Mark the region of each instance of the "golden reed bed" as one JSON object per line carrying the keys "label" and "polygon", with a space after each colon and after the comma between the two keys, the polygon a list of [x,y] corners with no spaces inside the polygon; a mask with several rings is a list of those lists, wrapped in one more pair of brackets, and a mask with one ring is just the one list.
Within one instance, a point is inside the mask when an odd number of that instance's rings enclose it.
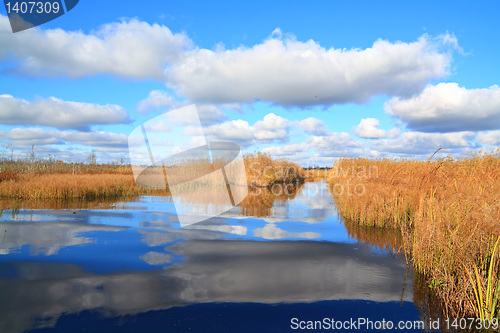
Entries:
{"label": "golden reed bed", "polygon": [[[36,161],[32,163],[25,161],[11,162],[5,161],[0,163],[0,199],[42,200],[46,199],[69,200],[88,200],[118,198],[132,197],[140,195],[169,195],[168,191],[162,190],[144,189],[136,185],[131,167],[108,164],[103,165],[74,164],[55,162],[49,163],[42,161]],[[255,187],[267,187],[277,183],[301,183],[304,179],[303,170],[297,164],[282,160],[273,159],[268,155],[259,153],[244,157],[244,161],[249,185]]]}
{"label": "golden reed bed", "polygon": [[500,235],[500,151],[489,154],[469,156],[458,159],[451,158],[427,161],[351,158],[342,158],[333,166],[328,175],[329,187],[334,197],[340,214],[345,220],[361,225],[379,228],[394,228],[400,231],[403,237],[402,247],[418,272],[425,275],[428,285],[444,304],[444,313],[455,316],[473,315],[483,318],[499,317],[498,295],[499,289],[499,249],[494,247]]}
{"label": "golden reed bed", "polygon": [[82,201],[113,198],[130,197],[146,194],[152,194],[161,195],[163,191],[157,191],[142,189],[136,185],[132,174],[90,173],[79,174],[65,173],[56,173],[52,174],[18,174],[12,179],[0,181],[0,198],[7,199],[40,200],[47,199],[70,200],[82,200]]}

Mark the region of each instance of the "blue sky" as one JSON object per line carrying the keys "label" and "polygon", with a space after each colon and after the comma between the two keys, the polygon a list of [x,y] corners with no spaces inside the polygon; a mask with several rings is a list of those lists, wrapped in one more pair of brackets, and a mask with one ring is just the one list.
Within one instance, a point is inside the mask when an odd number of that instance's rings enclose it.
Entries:
{"label": "blue sky", "polygon": [[137,1],[100,1],[82,0],[72,11],[50,22],[22,32],[12,33],[4,7],[0,11],[0,144],[5,157],[24,158],[34,144],[36,156],[83,162],[94,148],[99,162],[128,160],[128,136],[137,126],[167,111],[195,103],[207,138],[237,142],[245,151],[263,150],[277,156],[289,158],[305,165],[329,165],[340,156],[414,157],[427,158],[440,147],[444,154],[463,155],[470,151],[490,151],[500,148],[500,68],[498,64],[500,23],[497,18],[500,6],[495,0],[476,3],[462,1],[310,1],[251,2]]}

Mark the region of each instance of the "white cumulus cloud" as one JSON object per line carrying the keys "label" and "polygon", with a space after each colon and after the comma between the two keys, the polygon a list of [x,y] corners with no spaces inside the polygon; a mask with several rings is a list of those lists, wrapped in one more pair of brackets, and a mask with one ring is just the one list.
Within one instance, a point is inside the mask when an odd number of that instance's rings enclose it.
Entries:
{"label": "white cumulus cloud", "polygon": [[303,120],[298,123],[299,127],[303,129],[306,133],[319,136],[326,135],[328,134],[328,130],[326,129],[324,121],[313,117],[309,117],[309,118]]}
{"label": "white cumulus cloud", "polygon": [[[137,110],[142,114],[148,114],[153,112],[157,114],[163,113],[184,107],[193,104],[192,102],[186,101],[181,102],[176,100],[175,96],[163,90],[152,90],[146,98],[139,102]],[[197,109],[200,121],[203,125],[208,125],[220,122],[226,118],[223,108],[238,109],[239,105],[226,105],[204,104],[196,104]],[[199,119],[187,119],[183,113],[166,113],[167,118],[173,122],[180,123],[196,123]]]}
{"label": "white cumulus cloud", "polygon": [[267,147],[261,150],[265,153],[268,153],[275,157],[279,157],[292,156],[298,153],[302,153],[306,151],[310,148],[308,144],[304,143],[299,143],[301,144],[289,144],[282,146],[277,146]]}
{"label": "white cumulus cloud", "polygon": [[95,147],[118,148],[123,152],[127,146],[128,140],[126,135],[117,133],[100,131],[92,132],[82,132],[66,131],[48,130],[40,128],[15,128],[8,131],[0,131],[0,138],[7,141],[4,143],[10,147],[18,147],[35,145],[36,146],[58,144],[74,144]]}
{"label": "white cumulus cloud", "polygon": [[92,125],[115,124],[121,124],[129,122],[128,112],[120,106],[116,105],[103,105],[66,101],[53,97],[45,99],[39,99],[33,102],[13,97],[12,95],[0,95],[0,123],[12,125],[34,125],[54,127],[60,129],[69,129],[88,130]]}
{"label": "white cumulus cloud", "polygon": [[369,139],[378,138],[390,138],[398,136],[400,134],[400,130],[397,128],[392,128],[391,130],[387,131],[379,128],[380,124],[379,120],[375,118],[364,118],[366,119],[361,119],[360,123],[354,129],[356,135],[362,138],[371,138]]}
{"label": "white cumulus cloud", "polygon": [[500,145],[500,130],[493,130],[495,131],[480,132],[477,134],[476,139],[481,143],[491,145]]}
{"label": "white cumulus cloud", "polygon": [[[32,76],[66,76],[75,78],[101,74],[108,74],[124,78],[144,79],[151,78],[162,80],[164,76],[163,72],[166,64],[178,61],[186,50],[192,48],[192,41],[184,33],[174,33],[166,26],[155,24],[151,24],[135,19],[105,24],[98,29],[87,34],[80,31],[67,31],[60,29],[41,30],[37,28],[17,33],[0,33],[0,61],[15,61],[16,65],[9,70],[14,73]],[[0,31],[4,32],[10,30],[8,18],[0,15]]]}
{"label": "white cumulus cloud", "polygon": [[461,87],[456,83],[440,83],[436,85],[429,85],[418,95],[407,99],[396,97],[386,103],[384,107],[388,113],[399,118],[406,123],[409,129],[425,132],[445,132],[489,130],[500,129],[500,87],[495,85],[488,88],[476,89],[468,89]]}
{"label": "white cumulus cloud", "polygon": [[254,125],[255,135],[256,140],[265,140],[286,139],[288,136],[288,131],[289,121],[282,117],[278,116],[273,113],[269,113],[261,121],[257,121]]}
{"label": "white cumulus cloud", "polygon": [[329,151],[327,150],[335,149],[336,151],[351,148],[359,148],[362,144],[358,141],[353,138],[350,134],[343,132],[335,132],[330,134],[327,136],[316,136],[309,138],[306,142],[316,149]]}
{"label": "white cumulus cloud", "polygon": [[395,154],[400,155],[418,155],[431,156],[437,149],[442,148],[449,153],[453,151],[458,151],[462,152],[474,146],[472,140],[476,137],[474,132],[463,131],[465,132],[441,133],[405,132],[397,138],[372,141],[370,147],[381,153]]}
{"label": "white cumulus cloud", "polygon": [[277,140],[287,140],[289,137],[289,131],[290,121],[284,118],[271,113],[266,115],[263,119],[258,121],[252,126],[247,121],[239,119],[237,120],[227,121],[220,124],[214,125],[204,128],[204,132],[209,137],[209,141],[214,140],[225,140],[236,141],[241,144],[246,146],[250,145],[254,142],[259,141],[263,142]]}
{"label": "white cumulus cloud", "polygon": [[311,40],[303,42],[290,38],[283,39],[276,32],[272,37],[258,45],[227,50],[220,48],[216,50],[196,49],[186,53],[184,58],[166,69],[167,84],[191,100],[218,103],[244,102],[249,103],[259,100],[267,101],[287,106],[301,106],[355,102],[360,103],[368,101],[374,95],[383,94],[394,96],[408,96],[418,92],[431,80],[447,75],[452,56],[450,51],[457,47],[457,39],[450,34],[434,38],[424,35],[414,42],[409,43],[380,40],[375,41],[372,47],[365,49],[347,49],[324,48],[318,42]]}
{"label": "white cumulus cloud", "polygon": [[153,110],[157,110],[163,111],[167,108],[172,108],[179,104],[178,103],[175,98],[175,97],[165,91],[159,90],[152,90],[146,98],[139,102],[137,109],[139,113],[146,114],[150,113]]}

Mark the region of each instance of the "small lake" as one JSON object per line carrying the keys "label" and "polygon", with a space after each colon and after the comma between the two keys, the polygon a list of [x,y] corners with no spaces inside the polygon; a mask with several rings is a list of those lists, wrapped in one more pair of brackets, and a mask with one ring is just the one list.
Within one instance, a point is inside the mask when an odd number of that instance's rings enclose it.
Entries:
{"label": "small lake", "polygon": [[[347,226],[337,215],[334,202],[324,182],[304,184],[286,195],[265,190],[219,216],[182,228],[179,223],[171,197],[140,197],[133,201],[86,207],[68,206],[64,209],[35,209],[3,210],[0,222],[0,332],[281,332],[314,331],[311,325],[335,326],[350,321],[357,325],[345,331],[381,331],[379,321],[416,321],[421,320],[421,313],[415,304],[412,269],[405,264],[404,255],[396,255],[391,249],[398,235],[376,233]],[[366,326],[359,326],[365,319]]]}

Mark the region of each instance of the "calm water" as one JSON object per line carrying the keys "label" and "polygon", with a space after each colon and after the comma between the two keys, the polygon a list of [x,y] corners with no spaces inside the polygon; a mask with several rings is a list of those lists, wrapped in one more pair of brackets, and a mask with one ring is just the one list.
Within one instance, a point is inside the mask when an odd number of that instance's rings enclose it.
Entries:
{"label": "calm water", "polygon": [[[118,203],[104,209],[21,209],[17,211],[4,210],[1,217],[0,274],[0,332],[49,331],[72,332],[275,332],[302,331],[292,328],[326,318],[342,321],[363,318],[374,322],[380,320],[420,320],[420,314],[414,304],[412,277],[404,261],[384,248],[384,241],[360,241],[351,235],[362,235],[361,231],[347,230],[336,214],[333,200],[324,183],[307,183],[291,195],[273,195],[269,192],[256,196],[218,217],[184,228],[180,228],[172,201],[167,197],[143,197],[135,201]],[[350,331],[364,331],[365,326]]]}

